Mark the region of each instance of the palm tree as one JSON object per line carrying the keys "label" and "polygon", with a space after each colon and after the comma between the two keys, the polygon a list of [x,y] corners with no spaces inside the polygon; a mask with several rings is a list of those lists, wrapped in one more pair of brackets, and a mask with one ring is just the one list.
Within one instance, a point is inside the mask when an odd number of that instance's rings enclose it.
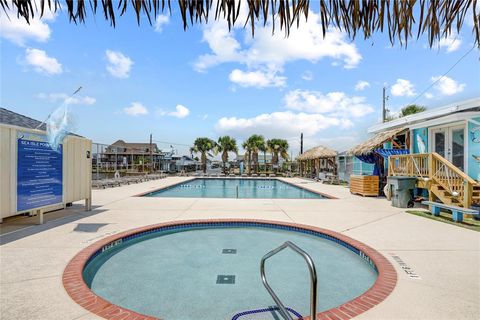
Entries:
{"label": "palm tree", "polygon": [[423,106],[414,104],[411,104],[406,106],[401,109],[398,115],[393,114],[387,114],[385,121],[386,122],[392,121],[402,117],[422,112],[427,110],[427,108]]}
{"label": "palm tree", "polygon": [[242,145],[242,147],[245,151],[244,156],[244,161],[247,161],[247,166],[249,175],[251,172],[251,158],[252,153],[251,148],[249,144],[249,141],[244,141]]}
{"label": "palm tree", "polygon": [[223,169],[223,173],[226,174],[226,162],[228,162],[228,152],[233,152],[238,153],[238,148],[235,139],[229,136],[221,136],[223,137],[219,137],[216,149],[217,152],[221,152],[222,154]]}
{"label": "palm tree", "polygon": [[246,140],[244,144],[243,144],[245,149],[247,150],[249,157],[249,174],[251,171],[251,161],[254,161],[253,162],[255,173],[258,173],[258,155],[259,151],[263,150],[263,149],[265,145],[265,140],[263,136],[261,135],[253,134]]}
{"label": "palm tree", "polygon": [[473,17],[472,32],[475,36],[475,45],[480,45],[480,23],[475,1],[361,1],[339,0],[334,1],[324,0],[314,1],[316,9],[310,8],[309,1],[288,0],[280,1],[263,0],[245,1],[247,12],[245,20],[238,21],[241,1],[209,0],[178,0],[178,10],[172,10],[170,0],[143,0],[139,1],[123,0],[113,1],[109,0],[67,1],[63,3],[59,0],[48,1],[26,0],[20,1],[0,0],[0,5],[5,13],[12,19],[23,19],[28,23],[36,16],[43,16],[46,9],[55,12],[61,8],[66,12],[70,22],[84,23],[87,17],[87,12],[96,15],[98,11],[115,28],[117,17],[133,9],[138,25],[145,16],[149,24],[153,25],[158,13],[167,11],[181,16],[184,30],[195,23],[206,23],[212,16],[216,20],[226,20],[229,30],[236,24],[245,25],[249,24],[253,36],[258,21],[265,25],[269,22],[273,30],[278,26],[288,36],[292,27],[309,18],[308,14],[312,9],[318,14],[322,27],[319,32],[324,37],[329,29],[333,30],[338,29],[346,33],[351,40],[357,37],[367,40],[379,33],[386,33],[392,45],[397,41],[406,46],[409,40],[427,34],[430,47],[436,45],[441,38],[448,38],[453,33],[460,34],[466,19]]}
{"label": "palm tree", "polygon": [[285,160],[288,160],[288,151],[289,145],[287,140],[281,139],[271,139],[267,141],[268,150],[271,152],[272,156],[272,165],[278,165],[279,161],[279,157],[281,157]]}
{"label": "palm tree", "polygon": [[268,150],[268,147],[266,142],[264,141],[263,145],[259,146],[259,151],[263,152],[264,160],[264,169],[265,175],[267,172],[267,165],[266,154]]}
{"label": "palm tree", "polygon": [[214,151],[216,146],[216,142],[209,138],[205,137],[200,137],[195,140],[193,146],[189,149],[193,153],[199,153],[202,155],[201,156],[202,169],[205,174],[206,170],[207,156],[209,152]]}
{"label": "palm tree", "polygon": [[409,115],[418,113],[426,111],[427,109],[426,107],[414,104],[410,104],[401,109],[400,113],[400,117],[408,116]]}

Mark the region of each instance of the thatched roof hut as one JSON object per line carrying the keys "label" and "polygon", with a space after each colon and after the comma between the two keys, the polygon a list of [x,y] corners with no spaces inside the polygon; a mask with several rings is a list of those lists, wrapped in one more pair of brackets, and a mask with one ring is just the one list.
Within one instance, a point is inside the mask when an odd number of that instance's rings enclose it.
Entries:
{"label": "thatched roof hut", "polygon": [[394,138],[398,134],[405,130],[405,128],[398,128],[386,131],[378,133],[369,139],[358,145],[350,149],[348,153],[352,155],[357,156],[365,155],[371,153],[374,149],[382,147],[384,143]]}
{"label": "thatched roof hut", "polygon": [[336,163],[335,159],[338,152],[323,146],[318,146],[308,150],[301,154],[297,159],[300,164],[300,172],[301,176],[305,176],[317,179],[320,172],[330,172],[336,175]]}
{"label": "thatched roof hut", "polygon": [[317,159],[334,158],[336,157],[337,153],[337,152],[333,150],[323,146],[317,146],[302,153],[297,159],[297,160],[301,161]]}
{"label": "thatched roof hut", "polygon": [[[70,21],[76,24],[86,22],[88,14],[94,17],[97,14],[103,17],[115,28],[118,19],[135,17],[138,25],[146,21],[152,26],[158,13],[167,12],[180,15],[185,30],[195,23],[205,23],[210,20],[225,20],[229,31],[236,25],[250,25],[252,36],[258,21],[264,25],[270,24],[276,29],[277,21],[287,37],[290,33],[290,28],[309,18],[309,12],[316,6],[310,6],[310,1],[296,1],[292,0],[272,1],[266,0],[248,1],[245,14],[240,14],[240,1],[209,0],[167,1],[153,0],[131,1],[126,0],[108,1],[66,1],[66,5],[60,5],[60,0],[50,1],[25,0],[19,1],[1,1],[1,10],[12,19],[21,19],[28,23],[36,16],[42,16],[45,11],[55,12],[64,10]],[[475,1],[392,1],[388,2],[382,1],[354,1],[350,1],[320,1],[315,1],[321,23],[324,38],[327,30],[341,29],[352,41],[358,33],[362,33],[365,39],[373,37],[378,33],[386,33],[392,45],[398,42],[406,47],[413,35],[420,36],[426,34],[431,49],[443,38],[447,39],[451,34],[452,30],[459,34],[465,22],[475,17],[471,30],[475,37],[475,45],[480,46],[480,28],[476,3]],[[178,4],[178,9],[171,9],[174,3]],[[318,37],[323,35],[318,31]]]}

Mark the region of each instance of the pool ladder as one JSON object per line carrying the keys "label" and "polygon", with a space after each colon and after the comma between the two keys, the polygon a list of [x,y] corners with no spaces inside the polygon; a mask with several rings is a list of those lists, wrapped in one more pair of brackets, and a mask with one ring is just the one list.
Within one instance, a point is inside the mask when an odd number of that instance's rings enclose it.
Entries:
{"label": "pool ladder", "polygon": [[317,277],[315,265],[312,259],[306,252],[290,241],[286,241],[285,243],[273,250],[264,255],[261,260],[260,266],[260,270],[262,281],[265,287],[271,296],[278,307],[280,313],[284,319],[289,320],[294,320],[287,310],[284,305],[275,293],[268,283],[265,274],[265,261],[274,255],[283,250],[287,248],[290,248],[304,258],[308,266],[310,274],[311,285],[310,292],[310,311],[311,319],[315,319],[316,314],[317,292]]}

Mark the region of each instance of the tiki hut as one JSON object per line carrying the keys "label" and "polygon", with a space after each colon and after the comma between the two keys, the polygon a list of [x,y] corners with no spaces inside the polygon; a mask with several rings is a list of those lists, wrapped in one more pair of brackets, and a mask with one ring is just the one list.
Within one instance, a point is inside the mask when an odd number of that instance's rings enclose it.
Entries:
{"label": "tiki hut", "polygon": [[378,133],[369,139],[351,149],[348,153],[355,157],[357,161],[359,160],[364,163],[373,164],[373,172],[369,175],[350,175],[350,191],[365,196],[378,196],[386,182],[385,159],[390,154],[397,154],[404,151],[408,153],[408,146],[410,142],[408,131],[403,127],[394,129]]}
{"label": "tiki hut", "polygon": [[331,173],[335,175],[337,170],[336,163],[335,159],[337,155],[337,152],[333,150],[323,146],[318,146],[308,150],[301,154],[297,159],[300,164],[300,172],[301,176],[312,178],[317,178],[320,173]]}
{"label": "tiki hut", "polygon": [[[370,154],[374,150],[378,148],[383,148],[384,143],[391,142],[393,148],[397,148],[399,149],[403,147],[402,143],[397,142],[395,139],[396,136],[402,134],[407,129],[401,128],[394,129],[378,133],[374,136],[360,144],[351,149],[349,153],[355,156],[364,156]],[[403,143],[407,143],[406,138]]]}

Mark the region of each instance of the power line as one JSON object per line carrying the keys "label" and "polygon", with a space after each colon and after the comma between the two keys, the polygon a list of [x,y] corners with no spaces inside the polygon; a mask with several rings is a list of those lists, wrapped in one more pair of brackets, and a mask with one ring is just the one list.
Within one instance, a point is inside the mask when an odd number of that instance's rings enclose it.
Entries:
{"label": "power line", "polygon": [[416,101],[431,88],[438,82],[442,79],[457,65],[469,54],[477,47],[475,45],[469,50],[452,65],[446,72],[437,79],[429,86],[418,95],[417,95],[415,99],[412,100],[409,104],[409,105],[414,103]]}
{"label": "power line", "polygon": [[191,145],[179,143],[172,142],[162,141],[156,140],[152,140],[153,142],[165,144],[175,145],[184,146],[191,147]]}

